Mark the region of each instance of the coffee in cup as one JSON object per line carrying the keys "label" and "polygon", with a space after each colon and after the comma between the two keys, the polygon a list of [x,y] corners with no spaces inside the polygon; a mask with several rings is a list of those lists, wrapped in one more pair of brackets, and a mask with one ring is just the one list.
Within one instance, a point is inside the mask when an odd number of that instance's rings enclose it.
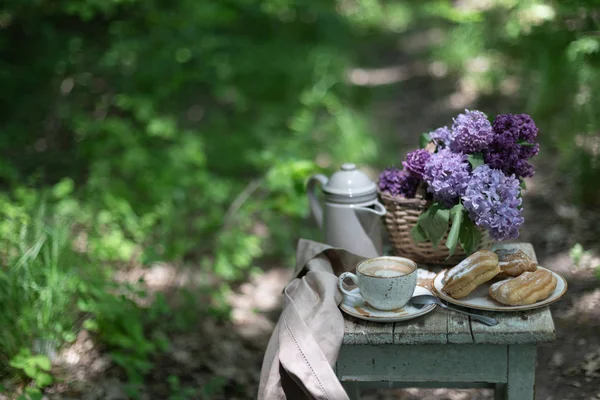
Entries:
{"label": "coffee in cup", "polygon": [[411,297],[415,289],[417,280],[417,266],[415,262],[409,259],[401,257],[379,257],[371,259],[365,260],[358,264],[356,268],[356,274],[348,272],[341,274],[339,278],[339,287],[342,292],[351,295],[357,295],[345,288],[344,279],[349,278],[358,285],[360,294],[365,301],[374,308],[381,310],[392,310],[400,308],[407,304]]}

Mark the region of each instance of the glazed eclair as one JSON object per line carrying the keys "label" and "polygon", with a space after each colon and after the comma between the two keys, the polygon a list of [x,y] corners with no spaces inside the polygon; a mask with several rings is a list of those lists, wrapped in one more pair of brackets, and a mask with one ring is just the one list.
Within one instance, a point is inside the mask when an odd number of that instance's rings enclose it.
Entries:
{"label": "glazed eclair", "polygon": [[515,278],[511,278],[491,284],[489,291],[489,295],[495,300],[502,304],[514,306],[525,305],[529,305],[548,298],[553,292],[557,285],[557,278],[551,273],[542,269],[538,269],[533,272],[525,272]]}
{"label": "glazed eclair", "polygon": [[535,262],[520,249],[499,249],[495,251],[499,259],[499,265],[502,275],[509,276],[518,276],[524,272],[534,272],[537,268],[537,263]]}
{"label": "glazed eclair", "polygon": [[500,272],[498,257],[497,253],[487,250],[481,250],[474,253],[465,259],[446,273],[443,289],[447,294],[453,298],[458,299],[465,297],[481,284],[490,280]]}

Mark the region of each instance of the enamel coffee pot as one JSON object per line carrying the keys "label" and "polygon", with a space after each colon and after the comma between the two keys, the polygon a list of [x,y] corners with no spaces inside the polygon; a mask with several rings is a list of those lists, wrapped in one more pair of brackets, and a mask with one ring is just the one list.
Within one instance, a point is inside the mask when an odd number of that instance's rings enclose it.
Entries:
{"label": "enamel coffee pot", "polygon": [[[366,257],[376,257],[382,255],[382,231],[381,216],[386,215],[386,209],[377,199],[377,186],[366,175],[358,170],[355,164],[347,163],[342,165],[340,170],[335,173],[329,178],[320,174],[312,176],[307,183],[307,190],[312,214],[318,225],[324,232],[325,242],[331,246],[345,249],[353,253]],[[317,183],[322,186],[325,202],[323,208],[317,197]]]}

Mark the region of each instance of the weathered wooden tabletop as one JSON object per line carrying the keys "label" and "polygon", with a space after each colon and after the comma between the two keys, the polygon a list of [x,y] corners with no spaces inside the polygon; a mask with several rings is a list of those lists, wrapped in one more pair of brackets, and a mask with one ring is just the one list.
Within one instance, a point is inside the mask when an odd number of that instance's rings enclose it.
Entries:
{"label": "weathered wooden tabletop", "polygon": [[[343,345],[418,344],[518,344],[548,342],[555,340],[555,330],[550,311],[548,307],[523,312],[497,313],[484,312],[475,310],[473,312],[494,317],[499,321],[498,325],[491,327],[470,320],[468,316],[437,307],[434,311],[422,317],[407,321],[392,323],[380,323],[361,320],[345,315],[345,333],[343,341]],[[535,260],[536,256],[532,245],[528,243],[507,243],[496,247],[518,247]]]}

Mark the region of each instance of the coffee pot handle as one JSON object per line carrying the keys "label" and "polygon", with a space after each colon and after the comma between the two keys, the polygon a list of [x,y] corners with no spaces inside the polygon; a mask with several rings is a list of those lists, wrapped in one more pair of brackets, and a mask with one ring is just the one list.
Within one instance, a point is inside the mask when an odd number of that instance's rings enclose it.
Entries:
{"label": "coffee pot handle", "polygon": [[322,187],[327,184],[328,178],[322,174],[318,174],[310,177],[307,183],[307,191],[311,212],[320,229],[322,228],[323,222],[323,212],[322,207],[317,197],[316,188],[317,183],[320,183]]}

